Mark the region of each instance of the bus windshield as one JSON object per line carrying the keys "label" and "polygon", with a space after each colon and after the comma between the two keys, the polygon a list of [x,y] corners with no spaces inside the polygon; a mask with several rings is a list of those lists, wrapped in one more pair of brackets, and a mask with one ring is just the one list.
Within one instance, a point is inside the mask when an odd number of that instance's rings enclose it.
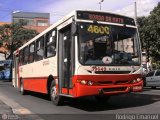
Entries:
{"label": "bus windshield", "polygon": [[120,65],[120,66],[124,65],[128,66],[133,65],[140,65],[140,53],[138,37],[136,28],[134,28],[123,26],[108,25],[104,24],[90,23],[78,23],[78,29],[79,49],[79,60],[81,64],[86,65],[109,65],[113,66]]}

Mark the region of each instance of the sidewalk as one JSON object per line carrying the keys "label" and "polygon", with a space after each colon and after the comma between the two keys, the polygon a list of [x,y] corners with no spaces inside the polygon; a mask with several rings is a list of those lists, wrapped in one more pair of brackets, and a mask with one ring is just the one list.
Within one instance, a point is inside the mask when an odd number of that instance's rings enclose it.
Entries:
{"label": "sidewalk", "polygon": [[3,102],[0,100],[0,120],[7,120],[8,119],[8,115],[13,115],[13,112],[11,107],[7,105]]}
{"label": "sidewalk", "polygon": [[[41,118],[37,115],[33,113],[29,110],[26,108],[25,108],[18,103],[13,99],[10,97],[9,97],[2,92],[4,91],[0,91],[0,120],[45,120]],[[11,87],[11,83],[7,82],[0,81],[0,87]]]}
{"label": "sidewalk", "polygon": [[[4,103],[0,100],[0,114],[13,114],[12,108]],[[1,120],[1,115],[0,118]]]}
{"label": "sidewalk", "polygon": [[41,118],[37,115],[31,114],[29,114],[24,115],[20,114],[18,115],[13,113],[12,108],[7,105],[0,100],[0,120],[45,120]]}

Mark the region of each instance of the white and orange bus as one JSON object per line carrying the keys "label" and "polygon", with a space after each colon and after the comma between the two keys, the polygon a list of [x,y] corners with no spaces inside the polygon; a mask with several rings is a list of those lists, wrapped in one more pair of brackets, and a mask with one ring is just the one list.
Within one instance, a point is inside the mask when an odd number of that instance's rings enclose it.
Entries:
{"label": "white and orange bus", "polygon": [[143,90],[141,56],[141,50],[140,41],[138,35],[137,27],[133,18],[112,13],[97,11],[76,10],[68,15],[58,22],[54,24],[44,31],[32,39],[14,52],[13,79],[13,86],[20,88],[21,94],[25,94],[26,91],[31,91],[49,94],[54,104],[59,105],[63,103],[64,97],[68,97],[75,98],[85,96],[95,96],[97,100],[107,100],[109,96],[119,94],[131,92],[139,92]]}

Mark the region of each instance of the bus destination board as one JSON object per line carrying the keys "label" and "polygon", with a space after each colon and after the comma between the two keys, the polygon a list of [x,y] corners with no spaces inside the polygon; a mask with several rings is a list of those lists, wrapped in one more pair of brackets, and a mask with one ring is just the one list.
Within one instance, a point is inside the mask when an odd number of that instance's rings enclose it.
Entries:
{"label": "bus destination board", "polygon": [[120,24],[133,25],[135,26],[135,23],[133,18],[131,18],[119,15],[108,13],[101,12],[97,12],[81,11],[77,11],[77,19],[86,20],[91,20],[96,21],[107,22]]}

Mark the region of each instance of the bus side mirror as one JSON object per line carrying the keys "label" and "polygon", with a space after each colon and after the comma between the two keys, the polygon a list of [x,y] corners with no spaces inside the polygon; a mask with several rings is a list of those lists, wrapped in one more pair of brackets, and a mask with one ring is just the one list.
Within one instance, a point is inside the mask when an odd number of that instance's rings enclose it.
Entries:
{"label": "bus side mirror", "polygon": [[77,26],[74,21],[73,23],[72,21],[71,31],[71,35],[74,36],[77,34]]}

